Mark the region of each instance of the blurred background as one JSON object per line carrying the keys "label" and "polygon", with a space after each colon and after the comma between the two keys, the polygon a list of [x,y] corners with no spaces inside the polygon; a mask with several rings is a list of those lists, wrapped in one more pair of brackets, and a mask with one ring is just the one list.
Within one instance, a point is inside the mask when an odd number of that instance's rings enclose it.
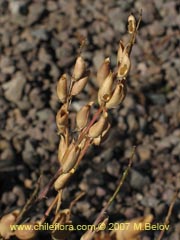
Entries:
{"label": "blurred background", "polygon": [[[68,207],[70,203],[80,191],[86,191],[86,195],[76,204],[73,210],[73,219],[76,224],[91,224],[102,207],[109,198],[115,189],[119,178],[126,167],[133,145],[137,146],[133,166],[128,177],[116,199],[109,209],[110,222],[117,221],[123,221],[151,213],[154,215],[154,223],[163,223],[175,190],[180,187],[180,85],[179,81],[180,71],[179,53],[180,27],[179,1],[154,0],[126,0],[100,0],[68,0],[39,0],[35,1],[17,0],[0,0],[0,170],[0,215],[17,207],[21,208],[29,197],[40,174],[43,173],[41,185],[46,185],[58,168],[57,157],[57,149],[59,141],[56,128],[55,118],[59,105],[56,93],[56,85],[59,78],[65,72],[71,74],[74,63],[77,56],[82,39],[86,39],[86,45],[82,53],[91,71],[91,80],[83,92],[76,97],[73,104],[74,112],[87,101],[95,99],[97,92],[96,71],[106,57],[110,57],[113,69],[116,64],[116,56],[119,40],[127,41],[127,19],[131,12],[138,18],[141,8],[143,16],[136,42],[132,52],[132,65],[130,74],[128,78],[128,90],[126,99],[118,109],[111,110],[111,117],[112,129],[109,139],[99,147],[91,148],[82,163],[77,173],[70,182],[64,194],[64,200],[63,207]],[[164,240],[178,240],[180,235],[180,195],[171,216],[170,229],[165,235]],[[40,203],[32,213],[33,218],[39,219],[55,193],[51,192],[46,200]],[[159,232],[147,232],[143,234],[142,240],[155,239]]]}

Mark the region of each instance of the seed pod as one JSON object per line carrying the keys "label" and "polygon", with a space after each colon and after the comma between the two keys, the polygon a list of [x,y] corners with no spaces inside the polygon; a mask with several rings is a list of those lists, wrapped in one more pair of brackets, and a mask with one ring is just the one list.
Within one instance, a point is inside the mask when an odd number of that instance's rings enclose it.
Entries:
{"label": "seed pod", "polygon": [[67,138],[65,135],[61,135],[60,137],[60,141],[58,149],[58,160],[61,165],[63,165],[63,157],[68,147],[68,143]]}
{"label": "seed pod", "polygon": [[136,28],[136,22],[135,17],[131,14],[128,18],[128,30],[129,34],[131,34],[135,32]]}
{"label": "seed pod", "polygon": [[121,63],[123,58],[124,52],[124,45],[122,41],[120,39],[119,46],[117,56],[117,61],[118,67]]}
{"label": "seed pod", "polygon": [[91,106],[92,106],[93,102],[89,102],[89,103],[82,107],[79,111],[76,116],[76,121],[77,129],[79,130],[83,129],[86,125],[87,123],[90,110]]}
{"label": "seed pod", "polygon": [[17,218],[20,211],[18,210],[14,210],[14,211],[3,216],[0,221],[1,223],[8,224],[8,225],[12,224],[16,221],[16,217]]}
{"label": "seed pod", "polygon": [[117,106],[124,100],[126,93],[126,89],[125,82],[123,83],[117,84],[117,86],[116,86],[114,91],[110,99],[106,104],[106,106],[109,110],[109,108],[113,108]]}
{"label": "seed pod", "polygon": [[101,116],[99,120],[97,122],[93,124],[89,130],[88,136],[92,138],[96,138],[96,137],[100,136],[106,127],[106,125],[108,122],[108,113],[106,112],[104,112]]}
{"label": "seed pod", "polygon": [[89,76],[90,72],[88,70],[86,73],[86,76],[85,76],[74,83],[71,91],[71,95],[74,96],[78,94],[83,90],[87,83]]}
{"label": "seed pod", "polygon": [[99,105],[101,105],[109,100],[110,97],[112,93],[113,82],[114,78],[114,75],[111,71],[104,81],[98,92],[98,99]]}
{"label": "seed pod", "polygon": [[10,225],[13,225],[15,222],[18,216],[20,211],[18,210],[14,210],[14,211],[10,213],[3,216],[0,220],[0,236],[4,238],[2,239],[9,239],[12,234],[12,232],[10,228]]}
{"label": "seed pod", "polygon": [[57,95],[59,99],[62,103],[65,103],[67,99],[67,78],[66,74],[63,74],[59,80],[57,86]]}
{"label": "seed pod", "polygon": [[123,57],[122,62],[119,66],[117,76],[118,77],[121,79],[125,78],[127,75],[130,69],[131,63],[130,64],[130,59],[128,55],[128,54],[125,53]]}
{"label": "seed pod", "polygon": [[12,231],[11,233],[10,226],[8,224],[0,222],[0,237],[2,237],[2,239],[9,239],[11,235]]}
{"label": "seed pod", "polygon": [[63,173],[67,173],[68,172],[73,168],[77,161],[80,153],[80,148],[74,145],[76,144],[72,143],[71,143],[69,147],[69,148],[64,155],[63,159],[63,163],[62,167]]}
{"label": "seed pod", "polygon": [[[17,238],[23,240],[31,240],[35,238],[37,232],[34,229],[34,223],[23,223],[25,224],[21,224],[21,229],[17,229],[14,233]],[[24,225],[24,229],[23,227]]]}
{"label": "seed pod", "polygon": [[54,187],[56,191],[58,191],[62,189],[65,185],[71,176],[73,174],[70,172],[66,172],[68,173],[61,174],[54,183]]}
{"label": "seed pod", "polygon": [[108,58],[107,57],[100,67],[97,72],[97,82],[99,86],[101,86],[106,77],[109,75],[110,71],[110,59]]}
{"label": "seed pod", "polygon": [[75,81],[78,80],[83,77],[84,73],[86,69],[86,65],[84,59],[80,56],[79,56],[76,61],[74,68],[73,75],[73,77]]}
{"label": "seed pod", "polygon": [[64,104],[57,113],[56,118],[56,123],[59,133],[64,133],[64,129],[67,127],[68,123],[68,117],[67,104]]}
{"label": "seed pod", "polygon": [[111,126],[109,122],[108,122],[107,126],[99,137],[93,139],[93,144],[98,146],[107,139],[109,135],[109,131]]}

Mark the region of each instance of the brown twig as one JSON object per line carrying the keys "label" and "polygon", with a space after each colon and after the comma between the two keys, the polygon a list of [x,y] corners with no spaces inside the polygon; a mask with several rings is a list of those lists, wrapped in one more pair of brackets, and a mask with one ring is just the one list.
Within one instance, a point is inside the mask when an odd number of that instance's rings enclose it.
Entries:
{"label": "brown twig", "polygon": [[[170,205],[168,211],[168,212],[163,225],[167,225],[170,221],[170,219],[174,205],[178,196],[178,194],[179,190],[177,188],[176,192],[175,192]],[[163,228],[163,229],[160,233],[157,239],[157,240],[161,240],[163,237],[165,232],[165,228]]]}
{"label": "brown twig", "polygon": [[21,220],[24,215],[29,209],[32,205],[32,204],[36,197],[38,193],[40,185],[41,176],[40,176],[35,186],[35,188],[29,199],[28,199],[26,203],[22,209],[16,220],[14,224],[18,224]]}
{"label": "brown twig", "polygon": [[93,224],[94,229],[93,230],[91,229],[84,234],[81,239],[82,240],[91,240],[96,232],[95,230],[99,223],[100,223],[105,219],[105,215],[107,210],[112,202],[113,202],[121,188],[128,174],[133,162],[133,157],[135,153],[135,147],[136,149],[135,145],[132,150],[128,165],[119,181],[118,185],[115,190],[113,194],[105,205],[101,211],[98,215],[96,219]]}

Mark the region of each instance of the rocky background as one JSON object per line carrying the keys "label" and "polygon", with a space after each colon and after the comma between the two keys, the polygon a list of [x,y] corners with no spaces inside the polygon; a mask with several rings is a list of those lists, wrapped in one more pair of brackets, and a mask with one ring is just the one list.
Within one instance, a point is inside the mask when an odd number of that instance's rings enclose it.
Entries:
{"label": "rocky background", "polygon": [[[128,94],[123,104],[117,109],[111,111],[112,130],[109,139],[100,147],[91,148],[65,192],[63,207],[67,207],[79,191],[86,191],[86,195],[77,203],[73,210],[73,218],[76,223],[83,224],[91,224],[102,207],[112,194],[124,169],[126,168],[132,147],[137,146],[133,167],[121,191],[109,210],[110,222],[117,221],[124,221],[132,218],[150,213],[154,214],[154,223],[162,223],[164,219],[176,188],[180,186],[180,89],[179,78],[180,72],[179,49],[179,32],[180,20],[178,0],[160,0],[156,1],[138,0],[110,0],[93,1],[83,0],[36,0],[0,0],[0,215],[17,207],[21,208],[29,197],[40,174],[43,173],[41,185],[45,185],[58,168],[57,157],[57,148],[59,139],[56,131],[55,116],[59,106],[56,94],[56,83],[61,74],[65,72],[71,73],[73,65],[77,55],[81,37],[86,37],[87,45],[83,52],[84,56],[92,70],[91,81],[82,93],[75,100],[73,106],[75,111],[83,104],[96,96],[97,90],[95,75],[97,69],[104,59],[109,56],[113,67],[116,63],[116,53],[120,39],[127,40],[127,18],[131,12],[137,16],[140,10],[143,9],[143,17],[135,46],[132,53],[132,66],[128,82]],[[165,235],[164,240],[178,240],[180,235],[180,201],[178,197],[171,218],[170,229]],[[52,192],[47,199],[37,206],[32,215],[39,218],[47,207],[54,193]],[[158,235],[157,231],[143,233],[143,240],[154,239]]]}

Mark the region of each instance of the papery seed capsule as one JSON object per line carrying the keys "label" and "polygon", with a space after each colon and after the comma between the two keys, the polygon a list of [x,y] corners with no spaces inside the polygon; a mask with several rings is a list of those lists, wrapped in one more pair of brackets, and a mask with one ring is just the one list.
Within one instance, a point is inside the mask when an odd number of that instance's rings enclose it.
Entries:
{"label": "papery seed capsule", "polygon": [[101,116],[99,120],[97,122],[93,124],[89,130],[88,136],[92,138],[95,138],[101,135],[104,130],[105,129],[108,122],[108,113],[106,112],[104,112]]}
{"label": "papery seed capsule", "polygon": [[135,17],[131,14],[128,18],[128,30],[129,34],[131,34],[135,32],[136,28],[136,22]]}
{"label": "papery seed capsule", "polygon": [[63,165],[63,157],[68,147],[68,144],[66,136],[62,135],[60,137],[60,141],[58,149],[58,160],[61,165]]}
{"label": "papery seed capsule", "polygon": [[130,69],[131,63],[130,64],[130,59],[128,55],[129,54],[124,54],[122,61],[122,62],[118,68],[117,77],[121,78],[122,79],[126,77]]}
{"label": "papery seed capsule", "polygon": [[122,41],[120,39],[119,46],[117,56],[117,61],[118,67],[121,63],[123,58],[124,52],[124,45]]}
{"label": "papery seed capsule", "polygon": [[68,124],[68,116],[69,114],[67,110],[67,104],[64,104],[57,113],[56,118],[56,124],[60,134],[63,129],[64,131],[64,128],[66,128]]}
{"label": "papery seed capsule", "polygon": [[63,158],[63,163],[62,167],[63,173],[69,172],[75,165],[78,159],[80,152],[80,148],[73,143],[70,144],[72,145],[70,145],[68,150],[66,152]]}
{"label": "papery seed capsule", "polygon": [[97,82],[99,86],[101,86],[105,78],[109,75],[110,71],[110,59],[108,58],[107,57],[100,67],[97,72]]}
{"label": "papery seed capsule", "polygon": [[59,99],[62,103],[65,103],[67,99],[67,78],[66,74],[63,74],[59,80],[57,86],[57,95]]}
{"label": "papery seed capsule", "polygon": [[88,120],[90,109],[93,103],[94,102],[89,102],[89,103],[82,107],[79,111],[76,116],[76,121],[77,129],[79,130],[83,129],[86,125]]}
{"label": "papery seed capsule", "polygon": [[86,69],[86,64],[84,60],[81,56],[79,56],[76,61],[74,68],[73,75],[73,77],[75,81],[78,80],[83,77],[83,75]]}
{"label": "papery seed capsule", "polygon": [[117,107],[124,99],[126,94],[126,90],[125,83],[124,84],[120,83],[121,84],[117,84],[117,86],[116,86],[114,91],[110,99],[106,104],[106,108],[109,108],[107,109]]}
{"label": "papery seed capsule", "polygon": [[112,93],[112,90],[114,78],[114,75],[111,71],[104,81],[98,92],[98,101],[99,105],[101,105],[108,101]]}
{"label": "papery seed capsule", "polygon": [[66,172],[68,173],[61,174],[54,183],[54,187],[56,191],[58,191],[62,189],[70,178],[72,174],[71,172]]}
{"label": "papery seed capsule", "polygon": [[17,229],[14,233],[17,238],[21,240],[31,240],[35,238],[37,232],[34,229],[34,225],[36,224],[32,223],[25,223],[20,225],[23,227],[21,229]]}
{"label": "papery seed capsule", "polygon": [[71,95],[74,96],[78,94],[83,90],[86,85],[87,84],[90,72],[88,70],[86,73],[86,77],[85,75],[84,77],[79,79],[79,80],[74,83],[71,91]]}
{"label": "papery seed capsule", "polygon": [[93,139],[93,144],[98,146],[107,139],[109,135],[109,131],[111,126],[109,122],[108,122],[107,126],[99,137]]}

